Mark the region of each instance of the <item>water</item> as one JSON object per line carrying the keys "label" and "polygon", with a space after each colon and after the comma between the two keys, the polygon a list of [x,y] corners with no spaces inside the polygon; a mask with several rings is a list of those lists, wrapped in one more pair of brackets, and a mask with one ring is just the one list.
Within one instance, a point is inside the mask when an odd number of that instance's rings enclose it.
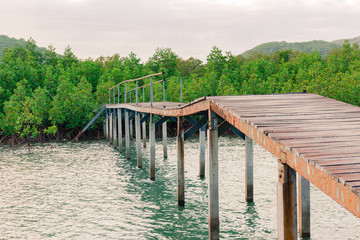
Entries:
{"label": "water", "polygon": [[[186,199],[185,208],[178,208],[176,197],[176,158],[175,139],[170,138],[168,148],[170,158],[163,160],[161,141],[156,144],[156,181],[149,181],[148,176],[148,148],[144,152],[144,169],[136,169],[135,149],[131,149],[133,160],[127,160],[105,141],[90,141],[74,143],[69,142],[37,145],[30,154],[26,148],[12,150],[6,147],[0,149],[0,239],[179,239],[207,239],[208,234],[207,215],[207,180],[198,178],[198,143],[195,139],[185,142],[185,177]],[[244,200],[244,141],[235,137],[220,137],[219,142],[219,180],[221,239],[277,239],[276,216],[276,200],[277,160],[260,146],[254,145],[254,179],[255,203],[248,205]],[[318,190],[312,187],[311,192],[311,201],[312,239],[360,239],[360,220]]]}

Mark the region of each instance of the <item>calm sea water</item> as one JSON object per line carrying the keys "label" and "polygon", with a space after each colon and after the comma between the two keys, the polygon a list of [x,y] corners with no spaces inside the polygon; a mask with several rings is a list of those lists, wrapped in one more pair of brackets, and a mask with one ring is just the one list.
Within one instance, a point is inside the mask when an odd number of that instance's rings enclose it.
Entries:
{"label": "calm sea water", "polygon": [[[13,150],[6,147],[0,149],[0,239],[208,239],[207,212],[207,179],[198,178],[198,143],[195,139],[185,142],[185,172],[186,202],[184,208],[178,208],[176,197],[176,158],[175,139],[170,138],[168,147],[169,153],[168,159],[163,159],[161,142],[157,142],[156,151],[156,181],[149,181],[148,176],[148,149],[144,150],[144,169],[136,169],[135,149],[132,149],[133,160],[128,160],[105,141],[90,141],[74,143],[67,142],[37,145],[30,154],[26,148]],[[254,145],[254,179],[255,203],[249,205],[244,200],[244,141],[235,137],[220,137],[219,142],[219,179],[221,239],[277,239],[276,222],[276,200],[277,160],[260,146]],[[360,220],[355,217],[314,187],[311,188],[311,201],[312,239],[360,239]]]}

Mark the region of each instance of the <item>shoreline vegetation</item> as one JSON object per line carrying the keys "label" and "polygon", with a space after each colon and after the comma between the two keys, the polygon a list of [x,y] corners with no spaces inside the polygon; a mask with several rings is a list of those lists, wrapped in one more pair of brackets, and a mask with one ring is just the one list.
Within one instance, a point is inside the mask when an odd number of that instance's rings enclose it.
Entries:
{"label": "shoreline vegetation", "polygon": [[[69,46],[62,55],[56,53],[54,47],[50,46],[45,50],[39,49],[31,38],[24,44],[6,49],[0,61],[0,144],[16,145],[26,143],[71,139],[92,119],[101,105],[108,102],[108,88],[122,81],[158,72],[164,72],[163,76],[155,77],[153,81],[165,79],[167,101],[180,101],[180,77],[183,82],[183,102],[189,102],[202,96],[289,93],[306,91],[355,105],[360,107],[360,53],[359,46],[345,41],[341,49],[334,49],[324,58],[317,51],[306,53],[289,50],[278,51],[270,54],[253,53],[245,57],[241,55],[235,56],[230,52],[225,52],[214,46],[207,57],[205,63],[198,59],[193,58],[183,59],[169,48],[157,48],[152,56],[145,62],[132,53],[125,57],[116,54],[112,56],[81,60],[76,57]],[[103,118],[99,118],[84,135],[82,139],[103,138]],[[162,101],[162,86],[154,85],[154,101]],[[145,94],[145,100],[140,93],[140,101],[149,101],[149,94]],[[128,89],[134,88],[136,83],[128,83]],[[149,80],[143,80],[139,85],[149,84]],[[119,93],[124,92],[123,85]]]}

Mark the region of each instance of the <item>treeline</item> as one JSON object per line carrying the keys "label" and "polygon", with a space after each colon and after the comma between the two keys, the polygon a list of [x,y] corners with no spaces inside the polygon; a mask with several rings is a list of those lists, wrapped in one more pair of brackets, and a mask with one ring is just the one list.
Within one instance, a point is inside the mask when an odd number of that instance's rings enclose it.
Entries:
{"label": "treeline", "polygon": [[[7,49],[0,63],[0,122],[1,140],[12,138],[25,139],[29,140],[34,139],[62,138],[71,139],[95,115],[101,105],[108,102],[108,88],[122,81],[162,71],[164,75],[154,79],[154,81],[165,78],[167,101],[180,101],[180,77],[183,82],[183,101],[188,102],[205,95],[232,95],[301,92],[305,89],[310,92],[333,98],[359,106],[360,60],[360,51],[357,45],[350,46],[348,42],[344,44],[342,49],[335,49],[323,59],[318,52],[310,53],[293,52],[289,50],[281,51],[268,55],[255,53],[247,57],[235,56],[229,52],[225,53],[216,47],[212,48],[205,63],[195,58],[183,59],[168,48],[156,49],[155,54],[144,63],[133,53],[126,57],[121,57],[117,54],[110,57],[101,57],[95,60],[91,59],[79,60],[68,46],[62,55],[58,55],[52,45],[45,51],[40,51],[33,40],[29,40],[26,45]],[[162,85],[155,85],[155,101],[162,101]],[[91,127],[93,132],[102,132],[102,120]],[[124,90],[122,85],[120,97],[122,101]],[[128,89],[135,88],[134,83],[130,83]],[[145,96],[145,101],[149,100],[148,92]],[[139,83],[147,84],[149,80]],[[142,94],[139,94],[142,102]]]}

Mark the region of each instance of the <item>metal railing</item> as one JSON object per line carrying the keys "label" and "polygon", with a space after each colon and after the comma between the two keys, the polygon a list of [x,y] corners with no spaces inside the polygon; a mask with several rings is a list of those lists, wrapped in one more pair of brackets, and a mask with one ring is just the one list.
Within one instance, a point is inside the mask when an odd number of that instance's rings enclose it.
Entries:
{"label": "metal railing", "polygon": [[[125,84],[124,97],[124,103],[127,103],[127,93],[130,93],[130,103],[131,101],[131,92],[135,90],[136,100],[136,104],[140,103],[139,102],[139,97],[138,92],[139,88],[143,88],[143,101],[145,98],[145,93],[144,91],[145,87],[150,86],[150,106],[152,106],[153,102],[153,85],[157,83],[163,82],[163,88],[164,102],[165,100],[165,80],[160,80],[155,82],[154,83],[152,78],[155,76],[163,75],[163,72],[157,73],[149,75],[139,78],[126,80],[108,89],[109,91],[109,104],[113,103],[111,102],[112,98],[115,105],[116,101],[116,95],[115,91],[117,87],[117,94],[118,102],[116,103],[120,103],[120,85]],[[139,87],[138,85],[138,81],[149,78],[150,78],[150,84],[147,84]],[[136,88],[133,89],[128,91],[127,88],[127,83],[129,83],[130,82],[136,82]]]}
{"label": "metal railing", "polygon": [[[164,103],[166,101],[165,84],[165,80],[163,79],[153,82],[153,77],[163,75],[162,71],[161,73],[157,73],[149,75],[139,78],[126,80],[108,89],[109,93],[109,104],[111,104],[113,99],[113,102],[115,105],[116,101],[116,87],[117,89],[117,103],[120,103],[120,86],[125,83],[124,96],[124,103],[127,103],[127,96],[129,95],[130,104],[132,102],[132,98],[131,96],[133,91],[135,91],[136,100],[135,101],[138,106],[139,100],[139,89],[143,88],[143,102],[145,102],[145,88],[150,86],[150,106],[152,107],[154,101],[154,97],[153,88],[154,85],[162,82],[163,84],[163,99]],[[180,78],[180,101],[182,104],[183,100],[183,93],[182,95],[183,89],[182,78]],[[148,79],[146,78],[150,78],[150,82],[151,83],[140,86],[138,86],[138,82],[141,80]],[[136,87],[132,89],[128,90],[127,89],[127,83],[129,83],[130,82],[136,82]]]}

